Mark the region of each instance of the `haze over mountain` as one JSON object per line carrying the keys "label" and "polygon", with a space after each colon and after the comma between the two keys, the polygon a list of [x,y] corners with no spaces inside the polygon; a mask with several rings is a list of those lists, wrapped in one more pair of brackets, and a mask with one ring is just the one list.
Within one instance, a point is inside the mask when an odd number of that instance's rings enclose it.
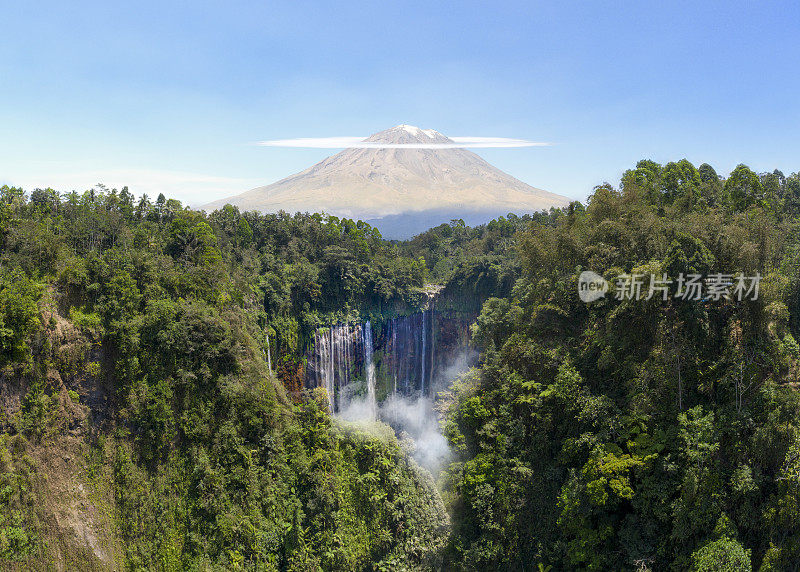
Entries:
{"label": "haze over mountain", "polygon": [[[471,151],[458,148],[430,149],[408,148],[345,149],[301,172],[269,185],[256,188],[239,195],[207,204],[203,208],[209,211],[231,203],[243,211],[254,210],[265,212],[323,212],[341,217],[365,220],[378,227],[385,236],[393,238],[406,238],[441,223],[459,217],[471,225],[483,223],[498,216],[510,213],[522,214],[567,205],[570,199],[531,186],[496,168]],[[371,136],[365,141],[394,144],[453,144],[452,140],[435,130],[406,125],[400,125]]]}

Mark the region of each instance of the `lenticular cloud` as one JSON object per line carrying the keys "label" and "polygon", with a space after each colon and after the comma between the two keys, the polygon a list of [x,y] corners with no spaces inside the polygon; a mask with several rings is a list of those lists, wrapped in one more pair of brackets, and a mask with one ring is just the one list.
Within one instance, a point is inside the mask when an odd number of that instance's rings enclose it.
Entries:
{"label": "lenticular cloud", "polygon": [[441,142],[421,143],[417,142],[405,143],[397,143],[374,141],[367,141],[365,137],[325,137],[321,138],[301,138],[260,141],[256,145],[271,147],[318,148],[340,149],[349,148],[375,149],[386,148],[421,149],[485,148],[545,147],[552,143],[528,141],[530,140],[496,137],[449,137],[449,142]]}

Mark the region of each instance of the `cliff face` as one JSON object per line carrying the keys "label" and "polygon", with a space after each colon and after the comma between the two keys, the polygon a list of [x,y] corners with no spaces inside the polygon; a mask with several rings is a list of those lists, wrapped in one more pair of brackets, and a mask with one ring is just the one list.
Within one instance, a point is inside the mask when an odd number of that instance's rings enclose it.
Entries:
{"label": "cliff face", "polygon": [[124,560],[124,550],[116,519],[116,504],[111,467],[106,461],[111,454],[110,443],[104,439],[103,421],[112,415],[106,382],[100,374],[103,355],[96,329],[90,324],[79,325],[59,312],[55,289],[46,290],[40,305],[40,330],[31,342],[32,362],[7,365],[0,374],[0,485],[5,505],[0,522],[0,562],[5,569],[80,570],[120,569]]}
{"label": "cliff face", "polygon": [[[469,331],[470,317],[464,314],[437,311],[433,305],[427,309],[410,315],[391,318],[381,322],[343,323],[321,328],[315,333],[306,357],[306,387],[324,387],[335,412],[346,408],[353,396],[361,396],[368,391],[374,391],[370,399],[380,402],[393,395],[434,397],[436,391],[444,388],[452,380],[454,368],[473,362],[473,352],[469,347]],[[367,388],[370,365],[374,368],[374,388]]]}

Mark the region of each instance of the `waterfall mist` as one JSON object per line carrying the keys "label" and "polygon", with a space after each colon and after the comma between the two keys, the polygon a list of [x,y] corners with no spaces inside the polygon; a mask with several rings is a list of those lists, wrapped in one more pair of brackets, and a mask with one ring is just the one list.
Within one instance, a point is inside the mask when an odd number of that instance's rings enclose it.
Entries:
{"label": "waterfall mist", "polygon": [[[442,432],[440,416],[436,408],[438,392],[446,390],[457,377],[467,371],[478,355],[469,349],[462,349],[434,379],[431,388],[431,395],[426,395],[419,391],[407,396],[397,392],[390,393],[379,405],[372,402],[368,396],[351,398],[346,406],[335,414],[336,419],[351,422],[360,422],[378,420],[391,426],[417,463],[429,470],[435,477],[450,459],[451,450],[447,441]],[[364,426],[369,431],[369,425]]]}
{"label": "waterfall mist", "polygon": [[394,393],[381,404],[380,418],[394,428],[402,439],[410,441],[410,452],[413,458],[422,466],[429,470],[435,476],[447,462],[451,452],[448,442],[442,433],[438,414],[434,409],[434,399],[427,397],[407,397]]}

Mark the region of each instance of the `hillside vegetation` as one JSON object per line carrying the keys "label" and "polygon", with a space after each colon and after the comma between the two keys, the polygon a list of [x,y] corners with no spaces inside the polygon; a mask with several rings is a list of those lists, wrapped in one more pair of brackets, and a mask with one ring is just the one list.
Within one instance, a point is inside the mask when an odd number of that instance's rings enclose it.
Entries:
{"label": "hillside vegetation", "polygon": [[[522,273],[509,296],[487,300],[472,332],[483,350],[483,367],[459,384],[446,431],[460,458],[451,468],[446,493],[454,514],[448,560],[471,569],[529,569],[539,563],[559,569],[797,570],[800,565],[800,401],[797,391],[800,264],[797,215],[800,204],[800,178],[777,172],[759,176],[741,165],[724,181],[706,164],[697,169],[686,160],[661,166],[645,160],[624,175],[619,190],[605,184],[595,189],[585,209],[577,204],[562,212],[555,225],[535,225],[517,236]],[[622,274],[666,275],[729,273],[762,276],[759,299],[684,299],[658,296],[648,300],[605,298],[586,305],[577,296],[577,275],[588,268],[611,279]]]}
{"label": "hillside vegetation", "polygon": [[[342,431],[331,423],[325,394],[301,394],[302,345],[317,323],[363,312],[413,311],[427,272],[423,261],[401,257],[368,226],[307,215],[242,217],[230,208],[205,216],[167,200],[134,202],[128,191],[93,191],[61,197],[51,191],[34,191],[28,199],[19,189],[2,188],[0,200],[0,349],[2,416],[0,423],[0,559],[6,567],[21,569],[318,569],[354,570],[378,562],[418,569],[437,558],[449,524],[429,475],[410,462],[391,432]],[[277,374],[266,367],[268,342]]]}
{"label": "hillside vegetation", "polygon": [[[318,215],[241,213],[230,205],[207,215],[160,196],[155,202],[100,187],[82,194],[0,187],[0,566],[5,569],[306,570],[631,570],[800,570],[800,399],[798,395],[800,307],[800,177],[755,173],[741,165],[726,178],[684,160],[662,166],[645,160],[625,174],[619,186],[599,185],[585,204],[522,217],[510,215],[473,229],[456,220],[404,242],[389,242],[366,223]],[[480,366],[461,376],[438,401],[453,458],[437,480],[410,459],[405,442],[382,424],[345,425],[330,417],[325,390],[304,390],[306,352],[316,327],[344,321],[382,320],[420,310],[430,282],[442,286],[436,309],[473,317],[472,343],[481,353]],[[612,281],[623,274],[760,274],[758,299],[616,299],[613,291],[589,305],[578,298],[578,275],[589,269]]]}

